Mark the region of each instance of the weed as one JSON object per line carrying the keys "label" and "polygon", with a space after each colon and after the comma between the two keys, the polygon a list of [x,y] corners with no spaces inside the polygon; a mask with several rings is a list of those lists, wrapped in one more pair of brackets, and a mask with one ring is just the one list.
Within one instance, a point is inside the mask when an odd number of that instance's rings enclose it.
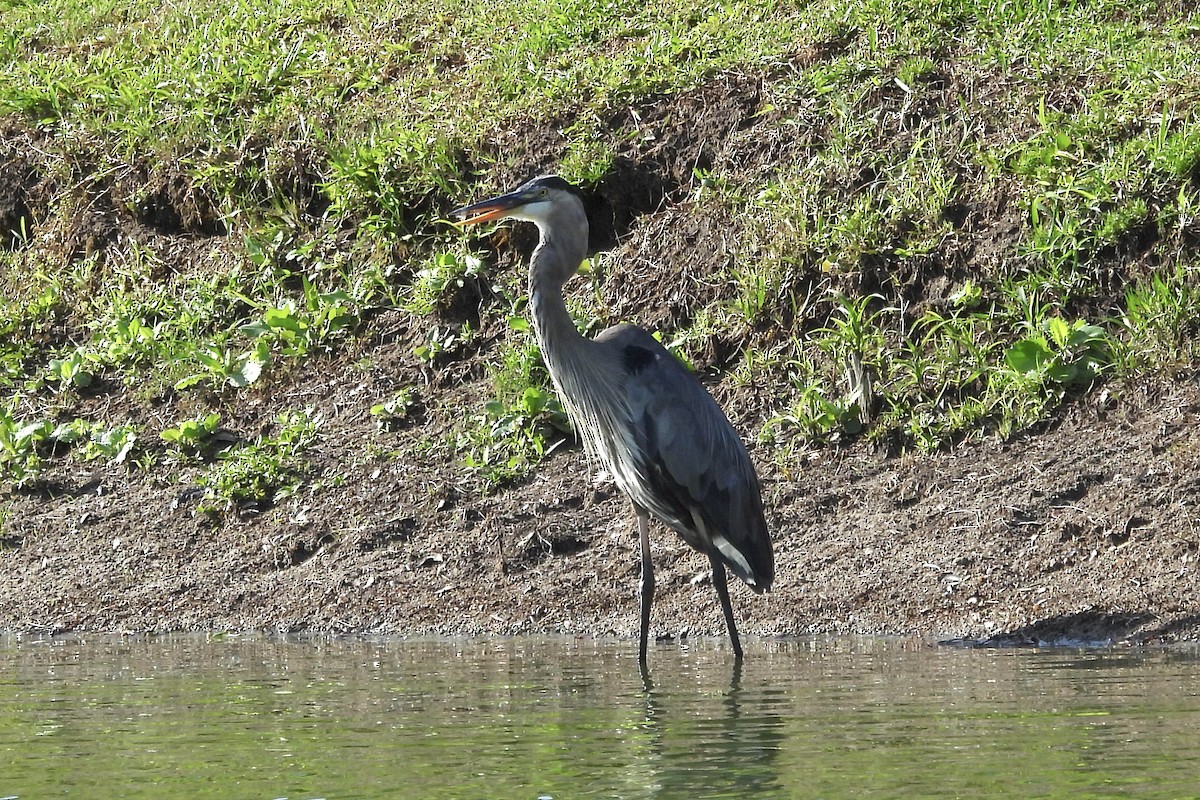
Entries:
{"label": "weed", "polygon": [[135,427],[128,424],[110,428],[105,427],[102,423],[95,423],[82,419],[77,419],[56,427],[48,438],[58,443],[74,446],[74,450],[85,462],[103,458],[111,463],[118,464],[125,463],[137,442],[137,433]]}
{"label": "weed", "polygon": [[522,476],[562,443],[571,429],[566,414],[558,400],[547,390],[532,386],[525,389],[515,403],[509,405],[497,400],[487,403],[483,413],[471,417],[467,428],[458,435],[456,446],[464,455],[464,465],[480,475],[488,489],[494,490]]}
{"label": "weed", "polygon": [[1119,348],[1121,370],[1133,374],[1163,366],[1192,361],[1194,354],[1191,343],[1200,327],[1200,290],[1186,269],[1179,265],[1173,274],[1155,274],[1126,291],[1123,317],[1120,321],[1126,341]]}
{"label": "weed", "polygon": [[10,409],[0,408],[0,479],[22,486],[37,478],[44,466],[44,462],[39,452],[39,445],[52,437],[53,424],[47,420],[37,420],[30,422],[23,422],[12,417]]}
{"label": "weed", "polygon": [[260,340],[255,343],[254,349],[239,355],[230,350],[212,346],[202,346],[192,351],[187,358],[201,371],[194,371],[174,383],[175,389],[182,391],[207,380],[214,388],[226,385],[235,388],[243,388],[257,381],[261,375],[263,368],[270,360],[270,343],[264,340]]}
{"label": "weed", "polygon": [[432,178],[447,195],[455,192],[450,177],[457,172],[453,143],[434,134],[425,126],[409,127],[399,121],[384,122],[375,121],[371,133],[366,137],[332,149],[329,155],[330,179],[324,188],[332,203],[331,214],[360,219],[365,230],[387,235],[412,230],[417,220],[412,217],[410,196],[423,188],[420,182]]}
{"label": "weed", "polygon": [[318,347],[348,329],[355,322],[355,316],[347,311],[342,301],[349,299],[343,291],[320,295],[316,307],[301,308],[293,301],[286,301],[280,305],[265,308],[259,320],[242,326],[241,332],[255,341],[256,345],[266,342],[272,350],[277,349],[282,355],[295,358],[303,358]]}
{"label": "weed", "polygon": [[449,325],[432,327],[427,330],[424,343],[413,348],[413,354],[421,362],[429,366],[433,366],[456,352],[462,347],[470,343],[474,337],[474,331],[468,323],[464,323],[456,329]]}
{"label": "weed", "polygon": [[35,479],[45,470],[48,457],[61,446],[68,448],[79,458],[85,461],[103,459],[113,464],[125,464],[137,442],[137,430],[132,424],[125,424],[110,428],[102,424],[78,418],[56,426],[49,420],[37,420],[23,424],[13,418],[8,410],[0,410],[0,480],[10,481],[19,487]]}
{"label": "weed", "polygon": [[221,415],[217,413],[212,413],[203,417],[183,421],[176,426],[165,429],[160,433],[160,438],[169,444],[174,445],[179,453],[188,456],[193,456],[199,453],[201,449],[208,441],[219,425],[221,420]]}
{"label": "weed", "polygon": [[843,399],[830,399],[828,388],[820,384],[810,384],[799,387],[787,411],[769,418],[760,432],[760,439],[767,441],[776,441],[783,437],[799,436],[805,442],[826,442],[843,430],[849,433],[856,433],[861,430],[861,411],[855,402],[848,403]]}
{"label": "weed", "polygon": [[732,311],[749,325],[756,325],[769,321],[775,314],[779,306],[779,298],[783,292],[785,280],[784,265],[764,260],[759,260],[743,266],[734,266],[731,275],[737,287],[737,294],[731,304]]}
{"label": "weed", "polygon": [[242,445],[231,445],[218,453],[216,462],[197,477],[198,484],[206,490],[201,510],[210,512],[247,504],[258,506],[268,505],[292,494],[300,488],[309,470],[303,454],[316,440],[320,421],[307,412],[286,412],[275,418],[279,431],[275,436],[260,435],[250,442]]}
{"label": "weed", "polygon": [[393,431],[403,426],[418,405],[419,399],[416,391],[410,388],[404,388],[387,401],[372,406],[370,411],[381,431]]}
{"label": "weed", "polygon": [[870,311],[870,305],[882,298],[872,295],[853,300],[839,292],[833,292],[832,297],[837,317],[832,318],[830,326],[819,331],[818,347],[830,353],[844,371],[846,387],[840,420],[847,433],[858,433],[872,414],[876,401],[874,393],[874,376],[884,360],[884,337],[878,323],[888,309]]}
{"label": "weed", "polygon": [[549,387],[550,379],[528,321],[519,315],[508,318],[511,334],[502,349],[498,361],[489,370],[497,397],[485,405],[482,413],[473,415],[457,436],[456,447],[463,455],[466,466],[480,475],[489,489],[493,490],[524,475],[565,440],[572,430],[567,415]]}
{"label": "weed", "polygon": [[94,379],[94,374],[87,366],[88,359],[82,349],[77,348],[63,358],[51,360],[48,367],[48,378],[53,381],[57,381],[61,387],[85,388],[91,384]]}
{"label": "weed", "polygon": [[482,269],[482,260],[473,256],[461,256],[448,252],[435,254],[429,265],[418,271],[405,306],[412,313],[423,316],[444,310],[452,298],[455,290],[464,288],[466,281],[476,278]]}
{"label": "weed", "polygon": [[565,130],[563,134],[568,137],[569,145],[559,169],[560,173],[566,178],[583,185],[595,185],[607,175],[613,163],[615,156],[612,144],[596,130],[594,126],[580,122]]}
{"label": "weed", "polygon": [[1027,379],[1066,387],[1092,382],[1111,362],[1111,351],[1108,334],[1102,329],[1079,320],[1069,323],[1058,317],[1049,317],[1042,326],[1044,332],[1025,337],[1005,352],[1005,361],[1012,369]]}

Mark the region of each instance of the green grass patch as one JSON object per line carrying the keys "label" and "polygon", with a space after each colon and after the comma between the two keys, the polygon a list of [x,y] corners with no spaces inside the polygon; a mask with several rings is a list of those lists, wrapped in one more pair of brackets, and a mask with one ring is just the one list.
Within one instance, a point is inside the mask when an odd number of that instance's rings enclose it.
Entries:
{"label": "green grass patch", "polygon": [[[497,321],[523,316],[524,273],[500,269],[492,252],[476,252],[440,218],[449,208],[549,165],[615,203],[650,200],[638,214],[688,202],[730,221],[718,235],[668,231],[637,263],[688,258],[720,297],[658,333],[688,359],[713,353],[734,385],[767,385],[773,394],[761,429],[785,462],[794,448],[866,437],[899,449],[931,449],[1026,429],[1105,381],[1193,369],[1198,321],[1195,274],[1200,263],[1200,12],[1153,2],[1017,3],[988,0],[827,0],[791,7],[754,0],[732,2],[509,0],[496,4],[363,0],[230,0],[219,5],[54,1],[6,5],[0,41],[0,182],[0,297],[0,428],[4,480],[25,485],[71,451],[122,462],[157,447],[204,449],[203,420],[286,384],[304,363],[357,351],[369,362],[382,311],[404,335],[405,357],[428,375],[465,358],[483,358],[493,390],[488,405],[455,410],[457,453],[491,489],[523,475],[561,440],[562,418],[526,327],[496,333]],[[213,507],[287,492],[296,474],[267,468],[300,457],[274,438],[226,459],[204,481]],[[100,415],[103,395],[170,411],[142,429]],[[590,331],[620,298],[624,278],[598,285],[579,314]],[[413,402],[400,392],[377,403],[379,426],[401,433]],[[697,127],[710,106],[738,121]],[[78,420],[78,437],[69,445],[51,433]]]}

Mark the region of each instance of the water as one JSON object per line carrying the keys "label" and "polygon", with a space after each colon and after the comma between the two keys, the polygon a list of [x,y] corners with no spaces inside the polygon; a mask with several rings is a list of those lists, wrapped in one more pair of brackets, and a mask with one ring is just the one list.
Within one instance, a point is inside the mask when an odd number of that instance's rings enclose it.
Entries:
{"label": "water", "polygon": [[182,638],[0,639],[0,798],[385,798],[709,798],[974,797],[1003,798],[1200,797],[1200,653],[1196,649],[1120,650],[973,650],[938,647],[908,640],[828,639],[749,643],[741,671],[718,640],[656,646],[647,683],[638,672],[635,641],[553,638],[462,640],[301,640]]}

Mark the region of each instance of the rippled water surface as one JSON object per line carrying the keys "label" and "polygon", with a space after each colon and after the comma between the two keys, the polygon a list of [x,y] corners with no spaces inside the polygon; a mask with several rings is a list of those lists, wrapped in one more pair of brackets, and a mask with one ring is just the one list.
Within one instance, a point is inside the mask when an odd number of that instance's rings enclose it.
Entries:
{"label": "rippled water surface", "polygon": [[741,670],[717,641],[655,647],[647,679],[638,672],[635,641],[550,638],[458,640],[299,640],[231,638],[0,640],[0,798],[84,797],[89,798],[578,798],[1101,797],[1200,797],[1200,654],[1195,650],[965,650],[905,640],[828,639],[749,643]]}

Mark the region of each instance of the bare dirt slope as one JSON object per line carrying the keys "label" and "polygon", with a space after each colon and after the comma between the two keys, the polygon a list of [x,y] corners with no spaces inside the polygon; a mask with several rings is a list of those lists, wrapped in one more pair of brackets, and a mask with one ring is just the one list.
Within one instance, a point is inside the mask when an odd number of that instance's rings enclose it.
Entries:
{"label": "bare dirt slope", "polygon": [[[636,631],[637,544],[626,502],[607,484],[590,482],[579,450],[555,454],[536,478],[496,498],[460,497],[437,474],[453,466],[405,460],[350,467],[344,486],[289,499],[271,510],[215,528],[191,508],[186,490],[109,472],[64,474],[56,496],[10,496],[12,519],[0,558],[0,628],[39,631],[279,630],[337,632],[438,633],[547,631],[631,635]],[[1178,386],[1164,391],[1136,391],[1071,411],[1053,430],[929,457],[886,458],[860,448],[813,453],[787,477],[763,468],[780,575],[774,593],[759,598],[738,585],[734,599],[747,634],[768,636],[826,632],[910,633],[933,638],[1025,643],[1085,640],[1170,641],[1200,636],[1195,498],[1198,484],[1200,389]],[[720,634],[723,626],[702,558],[665,531],[654,537],[660,581],[654,624],[659,635]],[[346,416],[323,444],[325,458],[350,463],[367,420]],[[330,411],[361,387],[330,384]]]}

